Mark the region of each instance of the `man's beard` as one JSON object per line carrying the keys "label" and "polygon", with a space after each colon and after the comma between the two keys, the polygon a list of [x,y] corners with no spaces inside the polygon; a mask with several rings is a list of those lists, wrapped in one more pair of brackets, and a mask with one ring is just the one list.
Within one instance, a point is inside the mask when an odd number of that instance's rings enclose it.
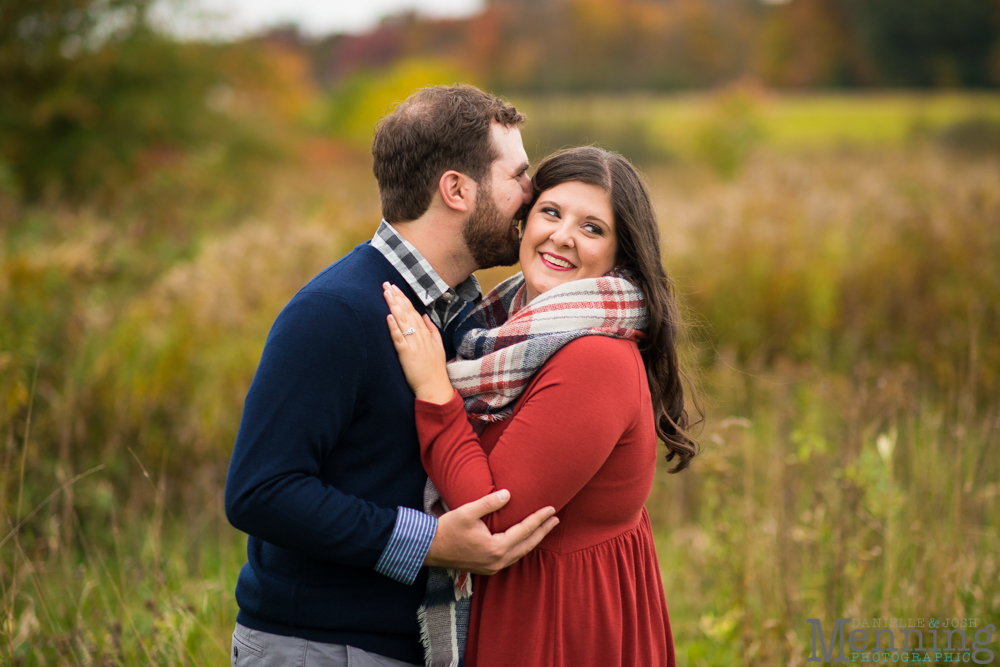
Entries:
{"label": "man's beard", "polygon": [[511,232],[513,220],[505,217],[496,204],[489,189],[480,187],[476,207],[464,225],[462,231],[463,239],[479,269],[484,269],[499,266],[510,266],[516,263],[519,257],[519,240]]}

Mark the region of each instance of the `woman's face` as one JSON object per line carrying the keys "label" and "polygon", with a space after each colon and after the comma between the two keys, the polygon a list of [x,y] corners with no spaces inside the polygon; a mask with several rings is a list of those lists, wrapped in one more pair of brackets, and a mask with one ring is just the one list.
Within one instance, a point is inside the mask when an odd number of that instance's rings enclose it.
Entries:
{"label": "woman's face", "polygon": [[538,295],[563,283],[584,278],[599,277],[614,268],[617,250],[615,222],[608,194],[601,187],[576,181],[568,181],[543,191],[529,213],[520,247],[519,259],[526,285],[528,302]]}

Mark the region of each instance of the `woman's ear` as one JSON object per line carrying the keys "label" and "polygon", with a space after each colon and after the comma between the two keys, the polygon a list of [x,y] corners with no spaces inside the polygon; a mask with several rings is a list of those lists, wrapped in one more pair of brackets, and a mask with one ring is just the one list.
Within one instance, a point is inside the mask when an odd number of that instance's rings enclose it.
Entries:
{"label": "woman's ear", "polygon": [[439,193],[445,206],[456,211],[471,212],[475,207],[475,198],[477,190],[477,185],[474,180],[462,173],[454,170],[445,171],[439,180]]}

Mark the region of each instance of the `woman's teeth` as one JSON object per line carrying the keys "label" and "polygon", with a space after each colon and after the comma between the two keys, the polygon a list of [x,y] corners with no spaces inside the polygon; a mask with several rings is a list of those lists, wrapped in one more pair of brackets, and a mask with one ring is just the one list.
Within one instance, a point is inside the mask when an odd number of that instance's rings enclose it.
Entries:
{"label": "woman's teeth", "polygon": [[565,268],[574,268],[574,265],[564,260],[555,257],[546,253],[541,253],[542,257],[547,261],[557,266]]}

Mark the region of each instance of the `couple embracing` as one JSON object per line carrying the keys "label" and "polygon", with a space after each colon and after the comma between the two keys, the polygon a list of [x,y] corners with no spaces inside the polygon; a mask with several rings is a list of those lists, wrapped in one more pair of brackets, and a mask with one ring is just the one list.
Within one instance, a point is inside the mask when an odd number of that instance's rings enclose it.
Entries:
{"label": "couple embracing", "polygon": [[[675,344],[680,323],[671,285],[662,267],[657,223],[648,191],[636,170],[621,156],[592,147],[565,150],[544,159],[531,180],[519,129],[526,119],[509,104],[469,85],[422,88],[379,122],[372,150],[384,217],[373,238],[316,276],[288,302],[271,329],[246,401],[226,484],[226,510],[232,525],[248,533],[248,560],[235,587],[239,611],[231,652],[232,665],[374,666],[654,666],[675,664],[669,620],[645,502],[652,485],[659,437],[679,470],[694,456]],[[519,262],[520,272],[483,297],[472,271]]]}

